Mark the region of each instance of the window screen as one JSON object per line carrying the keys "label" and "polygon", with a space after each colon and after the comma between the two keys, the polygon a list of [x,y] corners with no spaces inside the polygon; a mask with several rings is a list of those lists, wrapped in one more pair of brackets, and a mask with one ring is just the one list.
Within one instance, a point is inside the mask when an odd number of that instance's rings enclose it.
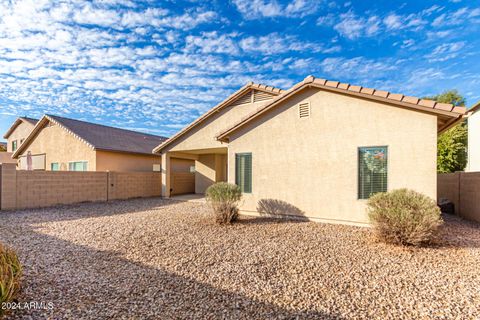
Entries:
{"label": "window screen", "polygon": [[236,154],[235,162],[236,176],[236,183],[241,189],[242,193],[252,193],[252,153],[243,153],[241,154]]}
{"label": "window screen", "polygon": [[15,141],[12,141],[12,152],[15,152],[17,149],[17,140],[13,140]]}
{"label": "window screen", "polygon": [[358,199],[367,199],[374,194],[380,192],[387,192],[387,177],[388,173],[387,168],[387,157],[388,151],[387,147],[363,147],[359,149],[359,161],[358,194]]}
{"label": "window screen", "polygon": [[69,165],[69,171],[87,171],[87,162],[85,161],[81,161],[79,162],[70,162]]}

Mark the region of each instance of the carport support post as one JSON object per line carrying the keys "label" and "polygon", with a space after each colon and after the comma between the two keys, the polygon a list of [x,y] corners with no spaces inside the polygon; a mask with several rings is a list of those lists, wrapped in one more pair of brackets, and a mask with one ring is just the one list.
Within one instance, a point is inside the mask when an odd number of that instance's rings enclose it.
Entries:
{"label": "carport support post", "polygon": [[16,182],[17,178],[16,173],[16,164],[6,163],[0,164],[0,184],[1,182],[0,191],[1,189],[0,198],[0,202],[1,210],[16,209],[17,184]]}
{"label": "carport support post", "polygon": [[168,153],[162,153],[161,157],[162,159],[161,169],[162,187],[162,197],[170,197],[170,190],[171,186],[170,175],[170,154]]}

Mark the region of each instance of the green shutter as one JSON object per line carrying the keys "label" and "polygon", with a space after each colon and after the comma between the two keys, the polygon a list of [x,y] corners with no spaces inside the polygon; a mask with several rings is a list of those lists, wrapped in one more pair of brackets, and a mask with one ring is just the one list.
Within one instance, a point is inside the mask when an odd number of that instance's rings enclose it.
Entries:
{"label": "green shutter", "polygon": [[236,164],[236,183],[241,189],[242,193],[252,193],[252,153],[243,153],[241,154],[236,154],[235,162]]}
{"label": "green shutter", "polygon": [[388,147],[364,147],[359,149],[358,154],[358,168],[359,172],[358,177],[358,199],[367,199],[377,192],[387,192],[388,172]]}

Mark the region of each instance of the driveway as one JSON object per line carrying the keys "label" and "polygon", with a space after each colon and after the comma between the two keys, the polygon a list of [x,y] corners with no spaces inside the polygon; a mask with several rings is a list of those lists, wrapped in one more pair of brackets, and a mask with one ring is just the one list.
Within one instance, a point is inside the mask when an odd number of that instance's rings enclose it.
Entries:
{"label": "driveway", "polygon": [[276,319],[350,319],[475,318],[479,316],[480,294],[480,226],[449,217],[443,241],[437,247],[416,249],[389,246],[373,241],[367,228],[304,222],[291,222],[262,218],[243,217],[237,225],[219,227],[210,221],[207,204],[155,199],[140,199],[107,203],[93,203],[53,208],[0,213],[0,241],[16,249],[25,268],[20,302],[53,303],[53,308],[14,310],[12,318],[133,319],[171,319],[176,318],[223,319]]}

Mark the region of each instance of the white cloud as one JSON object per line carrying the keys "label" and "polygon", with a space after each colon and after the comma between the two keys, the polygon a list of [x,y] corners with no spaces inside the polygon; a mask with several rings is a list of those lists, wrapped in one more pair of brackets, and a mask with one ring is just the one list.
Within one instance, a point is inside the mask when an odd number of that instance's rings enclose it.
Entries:
{"label": "white cloud", "polygon": [[476,18],[480,17],[480,8],[473,8],[464,7],[452,12],[444,13],[435,18],[432,23],[432,26],[437,27],[441,27],[457,25],[464,24],[470,21],[477,22],[475,23],[480,23]]}
{"label": "white cloud", "polygon": [[320,1],[294,0],[285,5],[280,4],[277,0],[232,0],[237,9],[243,16],[246,19],[270,18],[279,17],[302,17],[316,13],[319,6]]}
{"label": "white cloud", "polygon": [[431,62],[440,61],[444,61],[458,57],[460,55],[466,44],[465,42],[461,41],[459,42],[455,42],[442,44],[437,46],[427,57]]}
{"label": "white cloud", "polygon": [[388,29],[394,30],[399,29],[402,27],[403,21],[402,21],[400,16],[395,14],[390,14],[386,17],[385,17],[383,21],[387,28]]}
{"label": "white cloud", "polygon": [[355,39],[365,35],[366,36],[373,36],[379,32],[380,28],[380,19],[376,16],[371,16],[367,18],[363,18],[356,15],[351,11],[340,15],[340,21],[333,28],[343,36],[349,39]]}
{"label": "white cloud", "polygon": [[365,80],[372,78],[380,77],[390,71],[398,69],[391,61],[377,61],[361,57],[349,58],[337,57],[335,58],[326,58],[320,64],[323,71],[336,79],[342,79],[355,78]]}

